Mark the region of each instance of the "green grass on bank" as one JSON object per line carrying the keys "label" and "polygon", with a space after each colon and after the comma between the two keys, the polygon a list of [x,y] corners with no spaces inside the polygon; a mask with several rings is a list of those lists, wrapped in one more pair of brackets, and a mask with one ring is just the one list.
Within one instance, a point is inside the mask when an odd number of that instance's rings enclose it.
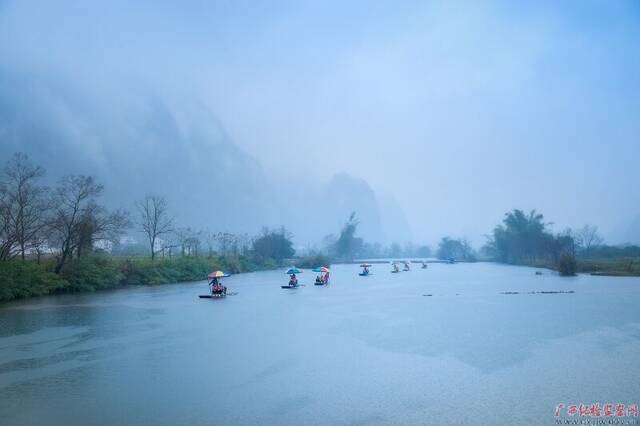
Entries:
{"label": "green grass on bank", "polygon": [[[237,273],[276,268],[282,266],[272,260],[257,260],[243,256],[186,257],[158,258],[152,262],[150,258],[140,257],[89,256],[69,262],[59,275],[53,273],[53,263],[46,261],[39,265],[31,261],[20,261],[0,262],[0,302],[43,295],[79,292],[86,292],[137,285],[156,285],[180,282],[204,280],[209,272],[217,269],[230,273]],[[616,276],[640,276],[640,258],[619,258],[617,259],[577,259],[576,272]],[[330,259],[322,256],[313,256],[308,258],[296,259],[289,262],[303,268],[310,268],[323,265],[329,266]],[[557,270],[558,266],[545,262],[531,262],[530,266],[543,267]]]}
{"label": "green grass on bank", "polygon": [[640,258],[619,258],[617,259],[582,259],[578,260],[578,272],[591,273],[595,275],[626,276],[640,276]]}
{"label": "green grass on bank", "polygon": [[[578,273],[587,273],[595,275],[612,276],[640,276],[640,258],[618,258],[596,259],[586,259],[578,258],[576,261],[576,267],[575,271]],[[545,260],[536,260],[528,263],[528,266],[544,268],[550,269],[558,271],[559,267],[552,262]]]}
{"label": "green grass on bank", "polygon": [[44,295],[54,293],[65,288],[68,284],[64,279],[57,275],[46,270],[43,266],[30,262],[14,261],[16,262],[4,262],[0,263],[0,301],[6,301],[21,298]]}
{"label": "green grass on bank", "polygon": [[18,260],[0,263],[0,301],[5,301],[42,295],[92,291],[117,288],[133,285],[154,285],[190,281],[205,280],[209,271],[222,270],[229,273],[238,273],[266,269],[272,269],[278,266],[273,260],[262,261],[258,263],[245,256],[182,257],[166,258],[157,258],[154,262],[149,258],[125,258],[105,256],[89,256],[69,262],[59,275],[52,272],[54,266],[48,261],[40,265],[30,261],[25,262]]}
{"label": "green grass on bank", "polygon": [[[204,280],[211,271],[220,270],[232,274],[277,268],[282,265],[271,259],[257,259],[246,256],[231,255],[227,256],[157,258],[153,261],[148,257],[125,257],[97,255],[76,259],[66,265],[59,275],[53,273],[53,261],[43,261],[42,265],[31,261],[16,260],[7,262],[0,262],[0,302],[43,295],[94,291],[118,288],[135,285],[155,285],[182,282]],[[304,268],[309,268],[329,264],[329,259],[322,256],[314,256],[306,258],[298,259],[292,262]]]}

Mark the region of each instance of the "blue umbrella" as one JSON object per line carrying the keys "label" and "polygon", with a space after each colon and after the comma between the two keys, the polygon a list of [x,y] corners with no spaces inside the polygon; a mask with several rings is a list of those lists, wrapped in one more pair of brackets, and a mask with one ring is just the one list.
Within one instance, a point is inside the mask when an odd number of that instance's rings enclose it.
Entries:
{"label": "blue umbrella", "polygon": [[312,270],[314,272],[322,272],[321,269],[321,267],[317,267]]}
{"label": "blue umbrella", "polygon": [[290,275],[295,274],[301,273],[302,271],[296,267],[291,267],[293,268],[289,268],[286,272],[286,274]]}

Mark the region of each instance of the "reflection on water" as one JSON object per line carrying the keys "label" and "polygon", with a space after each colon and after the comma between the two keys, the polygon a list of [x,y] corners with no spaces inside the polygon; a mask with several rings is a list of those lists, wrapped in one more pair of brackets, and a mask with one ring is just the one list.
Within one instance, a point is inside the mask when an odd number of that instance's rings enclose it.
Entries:
{"label": "reflection on water", "polygon": [[[518,424],[551,424],[554,406],[559,402],[635,402],[640,392],[640,311],[637,306],[640,279],[595,277],[562,278],[547,272],[537,277],[533,269],[489,264],[433,265],[402,274],[390,274],[386,265],[375,265],[371,277],[357,277],[357,266],[341,265],[334,266],[331,286],[311,286],[314,274],[300,276],[307,286],[292,291],[278,288],[288,278],[279,271],[232,276],[225,283],[239,294],[224,300],[201,300],[196,297],[207,290],[205,282],[36,299],[0,307],[0,424],[353,424],[424,423],[489,424],[508,421]],[[525,294],[530,291],[571,291],[576,293]]]}

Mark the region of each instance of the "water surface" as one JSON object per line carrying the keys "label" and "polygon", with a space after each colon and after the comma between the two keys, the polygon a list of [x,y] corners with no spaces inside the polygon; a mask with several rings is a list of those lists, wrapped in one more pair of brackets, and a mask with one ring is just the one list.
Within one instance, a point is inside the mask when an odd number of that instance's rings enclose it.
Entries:
{"label": "water surface", "polygon": [[[372,277],[359,277],[356,265],[335,265],[329,287],[312,286],[314,273],[304,272],[299,279],[308,286],[293,290],[280,289],[288,277],[279,271],[237,275],[225,280],[228,287],[239,294],[220,300],[197,299],[208,290],[206,282],[135,288],[92,294],[38,298],[0,307],[0,425],[112,425],[347,424],[553,424],[553,410],[558,403],[640,403],[640,278],[590,277],[561,278],[547,271],[538,277],[531,268],[480,263],[448,265],[438,264],[393,275],[388,265],[374,265]],[[531,291],[569,291],[573,294],[527,294]]]}

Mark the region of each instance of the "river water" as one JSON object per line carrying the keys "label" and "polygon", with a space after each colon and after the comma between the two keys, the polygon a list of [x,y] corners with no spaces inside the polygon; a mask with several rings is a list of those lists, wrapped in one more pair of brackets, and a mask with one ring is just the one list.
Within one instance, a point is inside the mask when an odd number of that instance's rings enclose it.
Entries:
{"label": "river water", "polygon": [[[314,274],[306,271],[299,278],[306,286],[291,291],[279,288],[288,278],[282,271],[241,274],[224,280],[229,289],[239,293],[222,300],[199,299],[207,290],[206,282],[135,288],[91,294],[39,298],[0,306],[0,425],[195,425],[272,424],[276,425],[463,424],[512,424],[553,425],[555,406],[584,403],[640,403],[640,279],[581,276],[565,279],[547,271],[537,276],[532,268],[479,263],[431,266],[391,275],[389,265],[374,265],[371,277],[359,277],[356,265],[335,265],[329,287],[312,286]],[[575,293],[542,294],[529,292],[571,290]]]}

